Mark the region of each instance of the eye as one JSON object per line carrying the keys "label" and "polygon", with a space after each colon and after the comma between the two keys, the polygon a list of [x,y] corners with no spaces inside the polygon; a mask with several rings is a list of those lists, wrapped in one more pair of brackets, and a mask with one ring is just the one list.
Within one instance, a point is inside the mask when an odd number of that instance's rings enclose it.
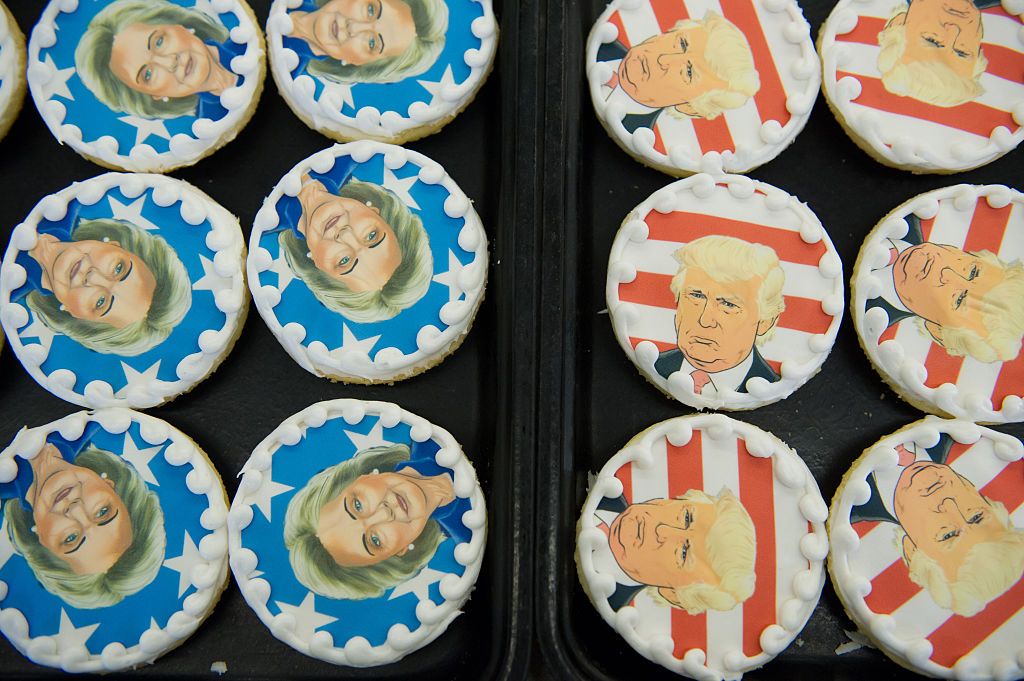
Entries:
{"label": "eye", "polygon": [[984,519],[984,512],[978,510],[978,512],[969,517],[967,521],[969,525],[970,524],[975,525],[981,523]]}
{"label": "eye", "polygon": [[368,42],[368,46],[371,51],[375,51],[376,49],[376,45],[377,43],[376,38],[370,38]]}
{"label": "eye", "polygon": [[374,18],[376,13],[374,7],[372,3],[370,3],[367,7],[367,13],[368,17],[373,18]]}
{"label": "eye", "polygon": [[684,528],[688,530],[693,521],[692,511],[687,510],[684,515]]}
{"label": "eye", "polygon": [[96,519],[102,519],[109,515],[110,511],[110,506],[102,506],[95,514]]}
{"label": "eye", "polygon": [[959,309],[961,307],[967,296],[967,291],[962,291],[958,296],[955,302],[955,309]]}
{"label": "eye", "polygon": [[148,68],[144,71],[143,80],[147,83],[151,81],[152,77],[152,69]]}
{"label": "eye", "polygon": [[106,305],[106,300],[105,296],[100,296],[96,301],[94,306],[97,311],[101,309]]}
{"label": "eye", "polygon": [[343,256],[339,262],[340,265],[343,266],[347,265],[351,261],[351,257],[349,256]]}
{"label": "eye", "polygon": [[945,542],[959,536],[960,532],[956,530],[951,530],[946,532],[939,536],[938,541],[941,542]]}
{"label": "eye", "polygon": [[358,499],[354,499],[353,502],[353,507],[357,513],[361,513],[363,509],[363,506],[362,502]]}
{"label": "eye", "polygon": [[158,48],[162,47],[164,40],[163,36],[159,36],[156,40],[154,45]]}
{"label": "eye", "polygon": [[692,62],[687,61],[687,70],[686,72],[688,80],[692,81],[693,77],[693,69]]}
{"label": "eye", "polygon": [[684,52],[688,52],[688,43],[685,37],[679,39],[679,45],[680,49]]}
{"label": "eye", "polygon": [[960,58],[965,59],[969,58],[971,55],[967,52],[961,50],[955,49],[954,48],[954,53]]}
{"label": "eye", "polygon": [[63,544],[68,545],[72,544],[78,539],[79,535],[76,533],[71,533],[63,540]]}
{"label": "eye", "polygon": [[691,291],[687,296],[696,300],[705,300],[706,298],[703,292],[699,291]]}
{"label": "eye", "polygon": [[925,36],[924,41],[937,48],[942,48],[943,46],[941,42],[935,38],[930,36]]}
{"label": "eye", "polygon": [[679,562],[681,566],[685,564],[688,553],[690,549],[690,540],[688,539],[684,541],[680,551]]}
{"label": "eye", "polygon": [[373,230],[367,234],[365,238],[366,242],[371,242],[375,241],[379,233],[377,230]]}
{"label": "eye", "polygon": [[115,277],[118,277],[124,272],[125,266],[123,261],[118,261],[114,268],[113,273]]}
{"label": "eye", "polygon": [[973,265],[969,274],[968,280],[974,280],[979,274],[979,269],[977,265]]}
{"label": "eye", "polygon": [[372,534],[370,537],[370,543],[376,548],[381,548],[382,544],[380,537],[376,534]]}

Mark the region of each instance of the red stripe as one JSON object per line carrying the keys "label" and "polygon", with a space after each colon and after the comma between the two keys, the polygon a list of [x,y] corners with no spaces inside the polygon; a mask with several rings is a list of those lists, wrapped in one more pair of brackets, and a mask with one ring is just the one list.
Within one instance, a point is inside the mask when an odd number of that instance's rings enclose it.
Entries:
{"label": "red stripe", "polygon": [[656,122],[653,129],[655,137],[654,150],[662,154],[667,154],[667,152],[663,137],[660,130],[660,127]]}
{"label": "red stripe", "polygon": [[832,324],[833,318],[823,311],[820,300],[791,296],[784,296],[785,309],[780,317],[778,324],[779,328],[793,329],[809,333],[822,334],[826,332]]}
{"label": "red stripe", "polygon": [[666,214],[651,210],[644,218],[649,230],[649,239],[685,243],[710,235],[730,236],[754,243],[761,243],[773,249],[780,260],[817,267],[821,258],[827,250],[823,240],[810,244],[803,241],[797,232],[749,222],[690,212],[678,211]]}
{"label": "red stripe", "polygon": [[724,116],[720,116],[714,119],[691,118],[695,133],[703,153],[714,152],[721,152],[726,150],[735,151],[735,145]]}
{"label": "red stripe", "polygon": [[972,650],[993,633],[1008,619],[1020,610],[1024,601],[1024,579],[1022,579],[1000,597],[992,601],[979,613],[973,617],[953,616],[948,619],[927,638],[933,645],[932,661],[945,667],[951,667],[964,655]]}
{"label": "red stripe", "polygon": [[972,445],[960,443],[954,441],[951,445],[946,457],[945,465],[951,465],[972,447]]}
{"label": "red stripe", "polygon": [[879,338],[878,342],[879,346],[883,342],[894,339],[899,325],[897,324],[892,324],[883,331]]}
{"label": "red stripe", "polygon": [[677,346],[673,343],[658,341],[636,337],[630,337],[629,341],[634,350],[639,343],[645,341],[654,343],[660,352],[676,348]]}
{"label": "red stripe", "polygon": [[980,490],[985,497],[1000,501],[1005,505],[1009,513],[1015,512],[1018,507],[1024,504],[1024,460],[1019,460],[1007,465],[1004,470]]}
{"label": "red stripe", "polygon": [[970,102],[953,107],[945,108],[924,103],[909,97],[894,95],[885,90],[880,79],[846,72],[837,72],[837,80],[850,75],[861,82],[862,92],[854,102],[874,109],[936,123],[988,138],[995,127],[1004,126],[1012,132],[1018,129],[1010,113],[975,102]]}
{"label": "red stripe", "polygon": [[871,611],[880,614],[890,614],[920,592],[921,588],[910,580],[908,569],[901,557],[892,563],[871,581],[872,589],[865,599],[865,603]]}
{"label": "red stripe", "polygon": [[1013,208],[1013,203],[998,209],[991,207],[986,199],[978,199],[964,245],[963,250],[974,253],[985,249],[997,255],[1003,241],[1007,225]]}
{"label": "red stripe", "polygon": [[781,376],[781,370],[782,362],[768,359],[765,360],[776,374]]}
{"label": "red stripe", "polygon": [[942,346],[936,343],[931,343],[924,364],[927,374],[925,385],[932,388],[937,388],[943,384],[948,383],[956,384],[963,364],[963,358],[951,356]]}
{"label": "red stripe", "polygon": [[632,503],[633,494],[632,493],[632,463],[627,463],[619,468],[615,473],[615,477],[617,477],[622,484],[623,488],[623,495],[627,503]]}
{"label": "red stripe", "polygon": [[[668,493],[670,498],[677,498],[692,489],[703,489],[702,433],[695,430],[690,441],[683,446],[675,446],[666,439]],[[675,644],[673,653],[675,657],[682,658],[688,650],[695,648],[706,650],[707,644],[707,633],[706,614],[692,616],[677,608],[672,608],[671,625],[672,638]]]}
{"label": "red stripe", "polygon": [[689,650],[694,649],[707,650],[707,617],[705,612],[697,615],[690,615],[685,611],[672,606],[671,611],[671,633],[674,643],[673,656],[681,660]]}
{"label": "red stripe", "polygon": [[621,17],[620,12],[616,11],[609,17],[608,22],[613,24],[617,27],[618,31],[617,39],[625,48],[629,49],[631,45],[629,38],[627,34]]}
{"label": "red stripe", "polygon": [[740,500],[754,523],[756,543],[755,573],[758,577],[753,595],[742,604],[743,620],[743,653],[748,656],[754,656],[762,652],[759,640],[764,629],[776,622],[776,586],[775,581],[776,565],[774,499],[772,462],[770,458],[760,458],[750,455],[742,441],[737,441]]}
{"label": "red stripe", "polygon": [[882,30],[886,24],[886,20],[878,17],[864,16],[859,16],[857,23],[853,30],[844,34],[837,34],[836,40],[843,42],[864,44],[878,46],[878,35]]}
{"label": "red stripe", "polygon": [[786,106],[786,94],[755,8],[749,0],[721,0],[720,4],[725,18],[734,23],[744,34],[751,48],[761,85],[754,97],[761,121],[776,120],[784,127],[791,117]]}
{"label": "red stripe", "polygon": [[655,15],[662,33],[669,31],[680,21],[689,18],[688,12],[683,0],[650,0],[649,3]]}
{"label": "red stripe", "polygon": [[1020,396],[1024,391],[1024,354],[1015,359],[1004,363],[1001,368],[991,397],[994,409],[1000,409],[1004,400],[1009,396]]}
{"label": "red stripe", "polygon": [[876,527],[880,523],[877,521],[860,521],[852,523],[853,530],[855,530],[859,537],[863,538],[867,534]]}
{"label": "red stripe", "polygon": [[924,241],[930,241],[931,234],[934,227],[935,217],[927,219],[920,219],[920,225],[922,236]]}

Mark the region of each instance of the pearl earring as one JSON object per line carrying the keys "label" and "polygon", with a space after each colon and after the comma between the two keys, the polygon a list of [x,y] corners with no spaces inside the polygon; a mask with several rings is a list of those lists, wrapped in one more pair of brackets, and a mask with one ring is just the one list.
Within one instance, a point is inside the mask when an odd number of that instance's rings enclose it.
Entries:
{"label": "pearl earring", "polygon": [[408,551],[412,551],[415,549],[415,545],[411,543],[408,547]]}
{"label": "pearl earring", "polygon": [[105,480],[108,479],[108,474],[105,472],[101,472],[100,478]]}
{"label": "pearl earring", "polygon": [[372,207],[372,201],[366,201],[365,204],[368,207]]}
{"label": "pearl earring", "polygon": [[163,102],[167,102],[169,101],[169,97],[165,96],[160,100]]}
{"label": "pearl earring", "polygon": [[102,240],[103,243],[109,243],[110,239],[109,237],[103,237]]}
{"label": "pearl earring", "polygon": [[312,259],[311,251],[306,253],[307,258]]}
{"label": "pearl earring", "polygon": [[35,534],[36,532],[37,534],[37,528],[34,524],[32,527],[31,525],[31,532]]}
{"label": "pearl earring", "polygon": [[190,33],[195,34],[195,30],[194,28],[190,28],[188,29]]}
{"label": "pearl earring", "polygon": [[64,304],[60,304],[59,308],[61,312],[65,312],[67,311],[65,306]]}
{"label": "pearl earring", "polygon": [[376,475],[380,474],[379,473],[379,469],[375,469],[377,468],[373,469],[371,474]]}
{"label": "pearl earring", "polygon": [[346,61],[344,60],[340,60],[340,64],[343,66],[347,66],[348,65]]}

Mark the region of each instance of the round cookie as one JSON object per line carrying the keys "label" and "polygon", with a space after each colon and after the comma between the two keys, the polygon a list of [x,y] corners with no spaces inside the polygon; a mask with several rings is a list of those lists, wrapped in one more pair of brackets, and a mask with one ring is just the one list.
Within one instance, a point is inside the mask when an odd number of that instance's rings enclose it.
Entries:
{"label": "round cookie", "polygon": [[308,126],[338,141],[369,139],[400,144],[437,132],[470,104],[490,72],[496,52],[498,29],[490,0],[381,0],[359,3],[342,0],[274,0],[267,25],[272,74],[282,96],[293,111]]}
{"label": "round cookie", "polygon": [[32,32],[29,47],[28,84],[38,111],[54,136],[91,161],[108,168],[136,172],[164,172],[196,163],[236,137],[251,117],[259,99],[266,67],[263,37],[251,9],[241,0],[51,0]]}
{"label": "round cookie", "polygon": [[1024,360],[1020,353],[1024,324],[1024,195],[1003,186],[955,185],[919,195],[892,211],[866,236],[851,279],[851,312],[861,345],[881,377],[904,399],[923,411],[981,422],[998,423],[1024,420],[1021,380]]}
{"label": "round cookie", "polygon": [[1024,447],[1018,439],[965,421],[948,421],[930,416],[881,439],[855,461],[841,482],[832,503],[829,524],[831,551],[828,565],[834,587],[848,614],[865,634],[894,661],[921,674],[939,678],[1018,679],[1024,675],[1024,646],[1019,631],[1024,609]]}
{"label": "round cookie", "polygon": [[14,18],[4,4],[0,1],[0,140],[4,137],[17,117],[23,103],[26,86],[25,77],[25,43],[24,38]]}
{"label": "round cookie", "polygon": [[123,408],[76,413],[45,426],[21,430],[0,456],[0,493],[3,526],[0,532],[0,630],[19,651],[35,663],[74,672],[102,673],[130,669],[149,663],[184,642],[209,615],[227,584],[227,501],[221,479],[207,457],[188,437],[159,419]]}
{"label": "round cookie", "polygon": [[249,305],[242,267],[246,247],[236,218],[201,191],[181,180],[155,175],[109,173],[73,185],[41,200],[14,232],[0,268],[0,321],[16,355],[33,378],[43,387],[64,400],[91,408],[111,406],[154,407],[189,391],[217,368],[241,332]]}
{"label": "round cookie", "polygon": [[413,376],[438,363],[461,344],[469,330],[484,294],[488,260],[486,234],[471,202],[439,164],[418,153],[378,142],[362,141],[328,148],[302,161],[283,177],[258,212],[250,240],[248,275],[256,307],[281,344],[302,367],[317,375],[352,383],[392,382]]}
{"label": "round cookie", "polygon": [[244,467],[228,520],[232,571],[245,599],[276,638],[305,654],[336,664],[361,667],[389,664],[430,643],[458,616],[475,583],[484,555],[487,509],[472,466],[450,433],[393,404],[344,399],[317,403],[285,421],[257,447]]}
{"label": "round cookie", "polygon": [[1020,16],[1024,8],[1013,0],[883,0],[840,0],[819,32],[818,47],[823,66],[823,90],[829,106],[850,138],[874,159],[885,165],[918,173],[954,173],[982,166],[1013,150],[1024,138],[1024,86],[1019,75],[1024,67],[1024,30]]}
{"label": "round cookie", "polygon": [[809,26],[795,0],[742,0],[722,4],[691,0],[660,2],[656,0],[614,0],[596,21],[586,45],[586,69],[590,93],[599,120],[613,138],[625,151],[644,164],[678,177],[698,172],[747,172],[771,160],[791,144],[807,122],[819,90],[820,76]]}
{"label": "round cookie", "polygon": [[713,176],[702,174],[675,182],[655,192],[626,217],[613,243],[609,260],[606,297],[615,338],[642,375],[665,393],[694,408],[753,409],[787,397],[820,370],[836,338],[844,304],[842,263],[826,232],[808,207],[778,188],[740,176]]}
{"label": "round cookie", "polygon": [[608,461],[591,485],[578,525],[577,568],[585,592],[605,621],[644,657],[677,673],[699,680],[737,679],[744,673],[762,666],[786,648],[799,633],[817,604],[824,582],[824,561],[829,549],[824,525],[828,510],[811,473],[797,454],[773,435],[720,414],[704,414],[667,420],[640,433]]}

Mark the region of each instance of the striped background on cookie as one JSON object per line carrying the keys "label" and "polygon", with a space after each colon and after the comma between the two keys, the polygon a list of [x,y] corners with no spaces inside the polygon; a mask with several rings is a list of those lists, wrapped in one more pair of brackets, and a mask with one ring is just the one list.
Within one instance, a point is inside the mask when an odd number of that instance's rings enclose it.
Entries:
{"label": "striped background on cookie", "polygon": [[678,118],[664,111],[654,127],[656,151],[666,154],[666,147],[683,147],[692,155],[699,156],[709,152],[735,151],[737,144],[749,149],[762,147],[761,128],[763,121],[775,120],[784,127],[791,117],[786,107],[787,92],[800,92],[805,85],[792,76],[787,65],[780,71],[776,67],[773,55],[782,55],[786,58],[799,59],[800,50],[775,31],[764,32],[762,23],[770,14],[750,0],[649,0],[633,10],[614,12],[607,20],[618,27],[618,40],[627,48],[670,30],[682,19],[702,19],[707,11],[717,12],[734,24],[744,33],[751,47],[761,84],[759,92],[741,107],[729,110],[713,120],[697,118]]}
{"label": "striped background on cookie", "polygon": [[[778,374],[783,360],[805,361],[811,358],[808,342],[810,335],[826,333],[834,319],[822,310],[821,300],[833,290],[834,283],[819,275],[818,264],[827,251],[824,240],[810,245],[801,238],[796,215],[788,211],[768,212],[762,200],[734,201],[726,191],[714,201],[715,216],[680,211],[666,214],[652,211],[643,218],[649,229],[649,239],[642,243],[628,242],[620,258],[633,264],[638,271],[634,281],[618,285],[619,304],[616,314],[630,308],[637,314],[628,331],[632,347],[644,340],[651,341],[662,351],[675,348],[677,344],[674,320],[676,301],[670,289],[671,280],[680,267],[673,254],[685,243],[713,234],[731,236],[771,247],[779,258],[785,275],[784,294],[785,308],[772,335],[758,350]],[[769,216],[773,224],[766,224]]]}
{"label": "striped background on cookie", "polygon": [[725,487],[738,497],[754,522],[756,534],[756,570],[758,577],[753,596],[728,612],[710,611],[697,615],[656,603],[646,592],[640,592],[631,604],[640,612],[638,631],[642,636],[671,635],[674,642],[673,656],[681,659],[689,649],[706,650],[709,667],[723,668],[723,657],[731,651],[740,650],[748,657],[762,652],[759,640],[762,630],[776,622],[780,607],[794,597],[792,583],[796,574],[811,567],[800,551],[799,542],[811,527],[799,512],[798,503],[804,489],[794,490],[778,482],[773,475],[773,460],[754,457],[747,452],[744,442],[733,435],[717,440],[696,430],[690,442],[678,448],[663,438],[653,446],[650,467],[628,464],[616,471],[628,503],[638,503],[653,499],[678,497],[691,489],[701,489],[714,497]]}
{"label": "striped background on cookie", "polygon": [[[879,344],[892,339],[903,346],[905,356],[921,362],[927,371],[926,386],[936,388],[945,383],[954,383],[961,389],[990,396],[994,409],[1000,409],[1003,401],[1008,395],[1021,395],[1024,391],[1024,353],[1009,362],[984,363],[969,357],[954,357],[922,331],[916,319],[910,318],[888,327],[879,338]],[[920,221],[924,240],[939,244],[952,245],[970,252],[988,250],[1007,263],[1024,259],[1024,205],[1013,202],[999,209],[993,208],[981,197],[972,210],[962,211],[955,207],[952,200],[941,201],[935,218]]]}
{"label": "striped background on cookie", "polygon": [[851,75],[861,83],[862,93],[854,102],[856,108],[870,109],[881,115],[889,135],[905,134],[915,139],[934,139],[948,145],[951,131],[966,133],[959,138],[977,142],[979,137],[988,138],[996,127],[1003,126],[1013,133],[1019,129],[1011,114],[1013,106],[1024,97],[1024,54],[1019,53],[1021,24],[1019,20],[999,7],[982,10],[984,33],[982,50],[989,62],[986,72],[979,79],[985,92],[973,101],[954,107],[933,106],[914,99],[889,93],[882,85],[877,64],[878,36],[898,3],[893,0],[867,0],[856,5],[861,17],[850,33],[836,35],[835,40],[847,52],[847,59],[837,64],[836,81]]}
{"label": "striped background on cookie", "polygon": [[[938,664],[951,668],[964,654],[991,655],[985,651],[1011,650],[1018,646],[1024,622],[1024,579],[972,618],[962,617],[936,605],[928,593],[911,581],[896,540],[898,533],[893,523],[864,521],[851,524],[862,539],[858,549],[849,556],[850,570],[871,580],[872,588],[864,600],[871,612],[893,616],[899,638],[914,639],[924,637],[933,643],[934,649],[931,659]],[[949,452],[947,462],[956,472],[972,481],[983,496],[1003,502],[1010,514],[1011,522],[1015,527],[1024,528],[1024,459],[1008,464],[994,456],[991,440],[984,439],[972,446],[954,443]]]}

